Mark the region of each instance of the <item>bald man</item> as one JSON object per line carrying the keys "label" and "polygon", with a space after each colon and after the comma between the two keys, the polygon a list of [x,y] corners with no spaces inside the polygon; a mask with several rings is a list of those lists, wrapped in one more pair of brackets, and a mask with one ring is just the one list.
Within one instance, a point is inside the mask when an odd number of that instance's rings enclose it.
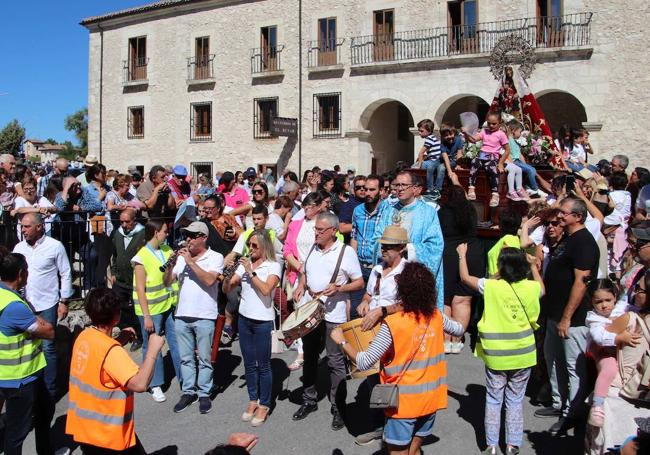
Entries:
{"label": "bald man", "polygon": [[48,174],[40,178],[38,182],[38,189],[37,187],[38,198],[43,196],[52,177],[57,176],[66,177],[68,174],[69,163],[67,159],[63,158],[57,158],[53,170]]}

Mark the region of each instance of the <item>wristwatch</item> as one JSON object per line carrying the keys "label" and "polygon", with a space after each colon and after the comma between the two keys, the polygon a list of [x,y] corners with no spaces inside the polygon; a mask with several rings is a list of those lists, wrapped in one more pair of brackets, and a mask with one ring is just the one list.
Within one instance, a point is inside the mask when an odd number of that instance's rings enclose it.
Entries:
{"label": "wristwatch", "polygon": [[254,270],[251,275],[253,276],[251,277],[257,277],[257,274]]}
{"label": "wristwatch", "polygon": [[382,314],[382,318],[386,318],[384,317],[388,316],[388,312],[387,307],[383,306],[381,308]]}

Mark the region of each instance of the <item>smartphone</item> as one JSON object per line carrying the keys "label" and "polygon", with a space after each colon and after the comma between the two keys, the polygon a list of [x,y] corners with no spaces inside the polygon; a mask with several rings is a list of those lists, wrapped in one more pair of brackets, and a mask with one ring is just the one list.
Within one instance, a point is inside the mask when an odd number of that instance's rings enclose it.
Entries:
{"label": "smartphone", "polygon": [[575,190],[575,176],[571,175],[566,176],[565,185],[565,189],[567,193],[573,193]]}

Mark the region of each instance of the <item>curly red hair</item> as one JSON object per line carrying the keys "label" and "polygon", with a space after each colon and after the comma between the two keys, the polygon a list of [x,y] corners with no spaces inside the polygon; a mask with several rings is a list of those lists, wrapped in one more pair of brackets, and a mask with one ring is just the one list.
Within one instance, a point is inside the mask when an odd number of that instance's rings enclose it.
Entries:
{"label": "curly red hair", "polygon": [[401,302],[406,313],[413,313],[418,317],[421,315],[427,318],[431,317],[436,309],[437,296],[436,287],[436,281],[434,276],[431,272],[424,264],[417,262],[407,262],[397,281],[397,298]]}

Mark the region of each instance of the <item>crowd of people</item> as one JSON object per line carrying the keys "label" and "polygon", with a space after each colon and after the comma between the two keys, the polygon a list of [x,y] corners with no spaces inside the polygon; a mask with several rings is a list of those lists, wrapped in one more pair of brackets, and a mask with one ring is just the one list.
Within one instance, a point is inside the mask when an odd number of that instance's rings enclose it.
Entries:
{"label": "crowd of people", "polygon": [[[154,165],[145,176],[133,165],[124,172],[106,169],[94,156],[85,157],[83,172],[63,158],[34,169],[8,154],[0,155],[0,201],[2,208],[0,267],[0,392],[6,411],[5,454],[18,454],[34,420],[37,453],[53,453],[48,433],[56,399],[63,391],[57,381],[56,325],[67,315],[69,299],[82,298],[90,324],[77,336],[72,349],[66,431],[85,453],[145,453],[135,431],[133,393],[148,392],[155,402],[165,402],[163,354],[166,342],[181,395],[172,412],[185,412],[197,401],[199,414],[210,413],[214,379],[213,350],[219,346],[240,343],[249,401],[243,404],[241,419],[258,428],[271,417],[273,406],[272,346],[277,342],[297,352],[287,368],[302,371],[302,399],[292,418],[300,422],[318,409],[318,363],[323,350],[327,356],[331,429],[342,430],[346,423],[346,379],[349,368],[373,371],[366,379],[372,390],[367,431],[355,438],[360,446],[382,438],[390,454],[416,454],[432,430],[437,412],[447,407],[447,356],[461,353],[468,343],[485,363],[485,453],[518,454],[524,442],[523,398],[533,377],[536,417],[556,419],[548,431],[555,437],[586,425],[598,428],[606,424],[605,403],[612,386],[627,390],[626,398],[648,400],[643,391],[630,391],[626,384],[640,374],[631,351],[648,350],[650,320],[646,291],[650,281],[650,170],[629,167],[624,154],[587,166],[584,134],[560,132],[557,146],[583,149],[570,171],[547,171],[544,178],[518,151],[519,124],[488,113],[485,129],[473,134],[441,124],[439,140],[430,119],[417,123],[424,144],[415,164],[427,178],[405,165],[383,175],[357,175],[355,170],[309,168],[301,178],[288,170],[278,179],[254,169],[191,177],[185,165]],[[499,177],[506,172],[510,204],[498,211],[497,239],[487,250],[472,201],[477,200],[476,182],[482,169],[490,187],[489,207],[500,206]],[[313,304],[324,314],[306,334],[282,339],[279,327],[292,311]],[[340,325],[361,317],[361,330],[377,330],[376,338],[361,350],[348,341]],[[642,421],[638,437],[625,440],[624,453],[648,453],[647,422]],[[481,153],[461,172],[463,143],[481,141]],[[237,453],[256,444],[245,435],[211,453]],[[123,346],[142,352],[142,364],[136,364]],[[505,442],[499,439],[505,401]],[[467,173],[469,186],[460,185]]]}

